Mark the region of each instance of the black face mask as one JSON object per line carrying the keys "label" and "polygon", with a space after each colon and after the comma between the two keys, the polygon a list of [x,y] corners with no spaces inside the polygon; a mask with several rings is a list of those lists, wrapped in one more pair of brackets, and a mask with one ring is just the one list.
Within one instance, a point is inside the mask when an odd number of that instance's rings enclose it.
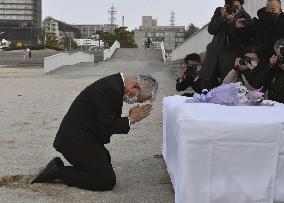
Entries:
{"label": "black face mask", "polygon": [[270,22],[276,21],[278,17],[279,16],[275,13],[266,11],[264,15],[264,20],[269,23]]}

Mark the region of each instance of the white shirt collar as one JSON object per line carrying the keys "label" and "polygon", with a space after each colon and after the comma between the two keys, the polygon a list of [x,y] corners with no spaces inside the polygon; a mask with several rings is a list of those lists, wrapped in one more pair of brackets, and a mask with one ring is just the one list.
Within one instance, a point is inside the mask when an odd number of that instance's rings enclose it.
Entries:
{"label": "white shirt collar", "polygon": [[123,73],[120,73],[121,76],[124,84],[124,88],[125,86],[125,81]]}

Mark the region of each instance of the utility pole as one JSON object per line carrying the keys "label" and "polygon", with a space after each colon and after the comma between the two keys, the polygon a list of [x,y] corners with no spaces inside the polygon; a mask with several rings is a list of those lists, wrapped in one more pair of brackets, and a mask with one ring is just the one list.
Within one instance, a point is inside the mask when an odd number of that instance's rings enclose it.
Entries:
{"label": "utility pole", "polygon": [[125,18],[126,17],[122,16],[122,27],[125,27]]}
{"label": "utility pole", "polygon": [[170,22],[170,26],[175,26],[175,13],[173,10],[171,13]]}
{"label": "utility pole", "polygon": [[31,36],[29,37],[31,37],[30,41],[30,45],[34,44],[33,43],[33,22],[32,21],[30,27],[31,31],[31,34],[30,32]]}
{"label": "utility pole", "polygon": [[71,46],[71,36],[70,34],[69,41],[70,45],[69,43],[70,50],[70,52],[72,47]]}
{"label": "utility pole", "polygon": [[117,11],[115,7],[114,6],[113,4],[110,9],[109,11],[108,9],[108,12],[110,16],[110,18],[109,18],[111,26],[112,32],[114,32],[115,28],[115,23],[116,17],[115,16],[117,13]]}

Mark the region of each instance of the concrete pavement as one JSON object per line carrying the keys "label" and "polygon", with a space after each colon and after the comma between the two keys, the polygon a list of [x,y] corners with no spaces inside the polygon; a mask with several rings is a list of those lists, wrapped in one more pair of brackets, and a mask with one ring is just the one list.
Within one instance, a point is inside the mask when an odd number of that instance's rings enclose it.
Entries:
{"label": "concrete pavement", "polygon": [[[174,202],[174,192],[163,159],[154,159],[153,155],[161,153],[162,137],[162,101],[164,96],[176,94],[175,87],[175,77],[170,68],[162,62],[161,52],[157,50],[119,49],[109,61],[100,63],[96,65],[92,64],[79,65],[72,67],[65,67],[47,75],[42,74],[43,69],[36,69],[0,70],[0,113],[1,117],[0,126],[0,202],[106,202],[157,203]],[[126,74],[150,74],[159,81],[159,92],[150,117],[137,124],[133,125],[128,135],[114,135],[107,147],[110,151],[114,168],[117,175],[117,184],[113,191],[105,192],[91,192],[73,188],[69,188],[61,184],[29,184],[33,176],[53,157],[59,155],[52,147],[53,140],[62,119],[75,97],[90,83],[100,78],[118,72]],[[126,104],[122,110],[125,116],[131,106]]]}

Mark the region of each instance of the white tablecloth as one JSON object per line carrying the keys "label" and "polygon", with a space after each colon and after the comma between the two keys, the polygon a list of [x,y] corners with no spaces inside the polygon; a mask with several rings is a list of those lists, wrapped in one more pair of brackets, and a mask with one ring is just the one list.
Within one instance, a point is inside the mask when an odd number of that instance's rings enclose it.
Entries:
{"label": "white tablecloth", "polygon": [[175,197],[176,203],[263,203],[284,202],[284,107],[280,104],[273,107],[261,106],[254,107],[244,106],[231,107],[212,104],[185,103],[186,97],[176,96],[164,98],[163,114],[164,116],[163,149],[163,153],[175,192]]}

